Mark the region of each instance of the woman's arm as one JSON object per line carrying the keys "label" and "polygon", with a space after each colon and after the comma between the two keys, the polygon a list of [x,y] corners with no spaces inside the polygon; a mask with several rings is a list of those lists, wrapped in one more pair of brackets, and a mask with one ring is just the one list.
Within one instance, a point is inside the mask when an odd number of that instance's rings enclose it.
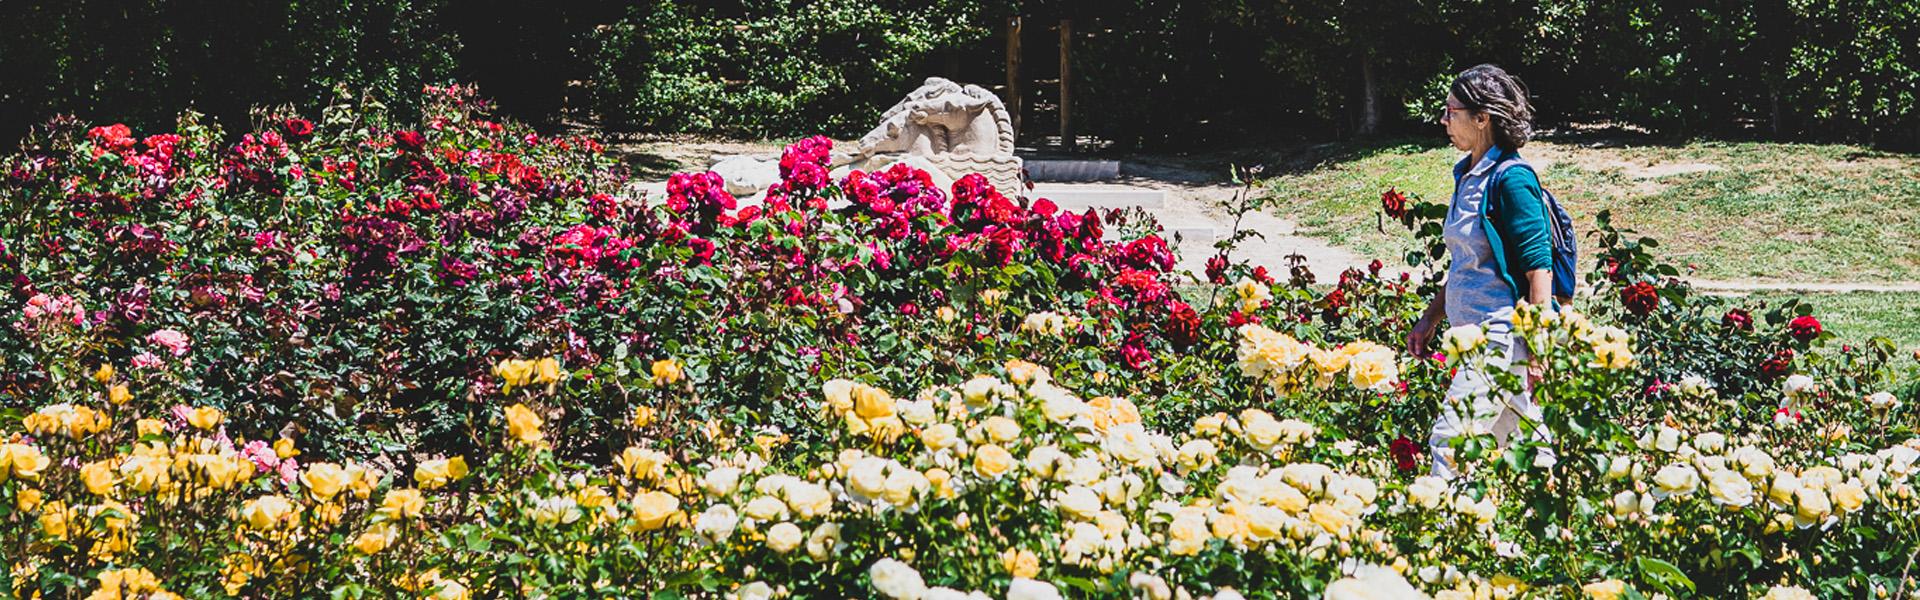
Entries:
{"label": "woman's arm", "polygon": [[1442,282],[1434,297],[1410,330],[1406,343],[1406,349],[1409,354],[1419,358],[1428,355],[1427,348],[1439,324],[1445,316],[1446,283]]}
{"label": "woman's arm", "polygon": [[1525,281],[1523,283],[1527,291],[1525,300],[1531,304],[1540,305],[1546,304],[1551,300],[1553,275],[1551,269],[1534,269],[1524,272]]}

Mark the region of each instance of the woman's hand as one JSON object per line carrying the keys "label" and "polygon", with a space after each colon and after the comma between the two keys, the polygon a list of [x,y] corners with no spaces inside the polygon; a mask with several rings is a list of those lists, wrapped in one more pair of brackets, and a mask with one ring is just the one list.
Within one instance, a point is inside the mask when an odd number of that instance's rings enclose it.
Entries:
{"label": "woman's hand", "polygon": [[1406,349],[1409,354],[1417,358],[1426,358],[1430,354],[1427,349],[1438,325],[1438,319],[1433,317],[1429,311],[1416,321],[1408,335],[1406,342]]}

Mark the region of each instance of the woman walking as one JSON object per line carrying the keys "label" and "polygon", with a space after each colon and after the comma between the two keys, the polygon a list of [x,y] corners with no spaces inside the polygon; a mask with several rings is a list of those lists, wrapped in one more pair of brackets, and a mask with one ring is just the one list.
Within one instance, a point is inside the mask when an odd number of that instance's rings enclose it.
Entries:
{"label": "woman walking", "polygon": [[1454,166],[1455,189],[1444,225],[1444,238],[1451,262],[1444,284],[1409,333],[1407,348],[1414,356],[1424,357],[1443,318],[1450,326],[1479,325],[1486,327],[1485,371],[1471,364],[1460,365],[1450,383],[1442,413],[1430,435],[1434,474],[1451,478],[1456,471],[1450,442],[1459,435],[1492,433],[1503,447],[1524,417],[1535,421],[1541,416],[1528,391],[1503,393],[1487,372],[1498,368],[1522,375],[1529,390],[1542,371],[1529,367],[1527,345],[1513,334],[1512,315],[1518,301],[1542,305],[1551,301],[1553,252],[1550,227],[1537,174],[1519,158],[1519,150],[1530,139],[1532,111],[1524,84],[1498,67],[1480,64],[1459,74],[1450,85],[1445,105],[1438,117],[1454,147],[1469,154]]}

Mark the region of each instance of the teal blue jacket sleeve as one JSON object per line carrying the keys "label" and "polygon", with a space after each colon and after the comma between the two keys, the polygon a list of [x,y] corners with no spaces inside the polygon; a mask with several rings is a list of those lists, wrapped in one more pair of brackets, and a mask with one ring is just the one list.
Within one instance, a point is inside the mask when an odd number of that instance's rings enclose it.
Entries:
{"label": "teal blue jacket sleeve", "polygon": [[1498,193],[1488,195],[1493,205],[1494,224],[1499,232],[1510,274],[1516,284],[1524,284],[1524,274],[1533,270],[1551,270],[1553,257],[1549,218],[1544,203],[1542,190],[1536,174],[1529,168],[1515,167],[1500,178]]}

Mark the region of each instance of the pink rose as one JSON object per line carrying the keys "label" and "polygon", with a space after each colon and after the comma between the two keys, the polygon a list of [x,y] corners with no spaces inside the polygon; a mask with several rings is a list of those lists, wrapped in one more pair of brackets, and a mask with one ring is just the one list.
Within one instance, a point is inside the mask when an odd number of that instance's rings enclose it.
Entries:
{"label": "pink rose", "polygon": [[149,335],[147,339],[150,342],[165,348],[176,357],[184,356],[188,353],[190,341],[187,335],[176,330],[170,329],[162,329]]}

